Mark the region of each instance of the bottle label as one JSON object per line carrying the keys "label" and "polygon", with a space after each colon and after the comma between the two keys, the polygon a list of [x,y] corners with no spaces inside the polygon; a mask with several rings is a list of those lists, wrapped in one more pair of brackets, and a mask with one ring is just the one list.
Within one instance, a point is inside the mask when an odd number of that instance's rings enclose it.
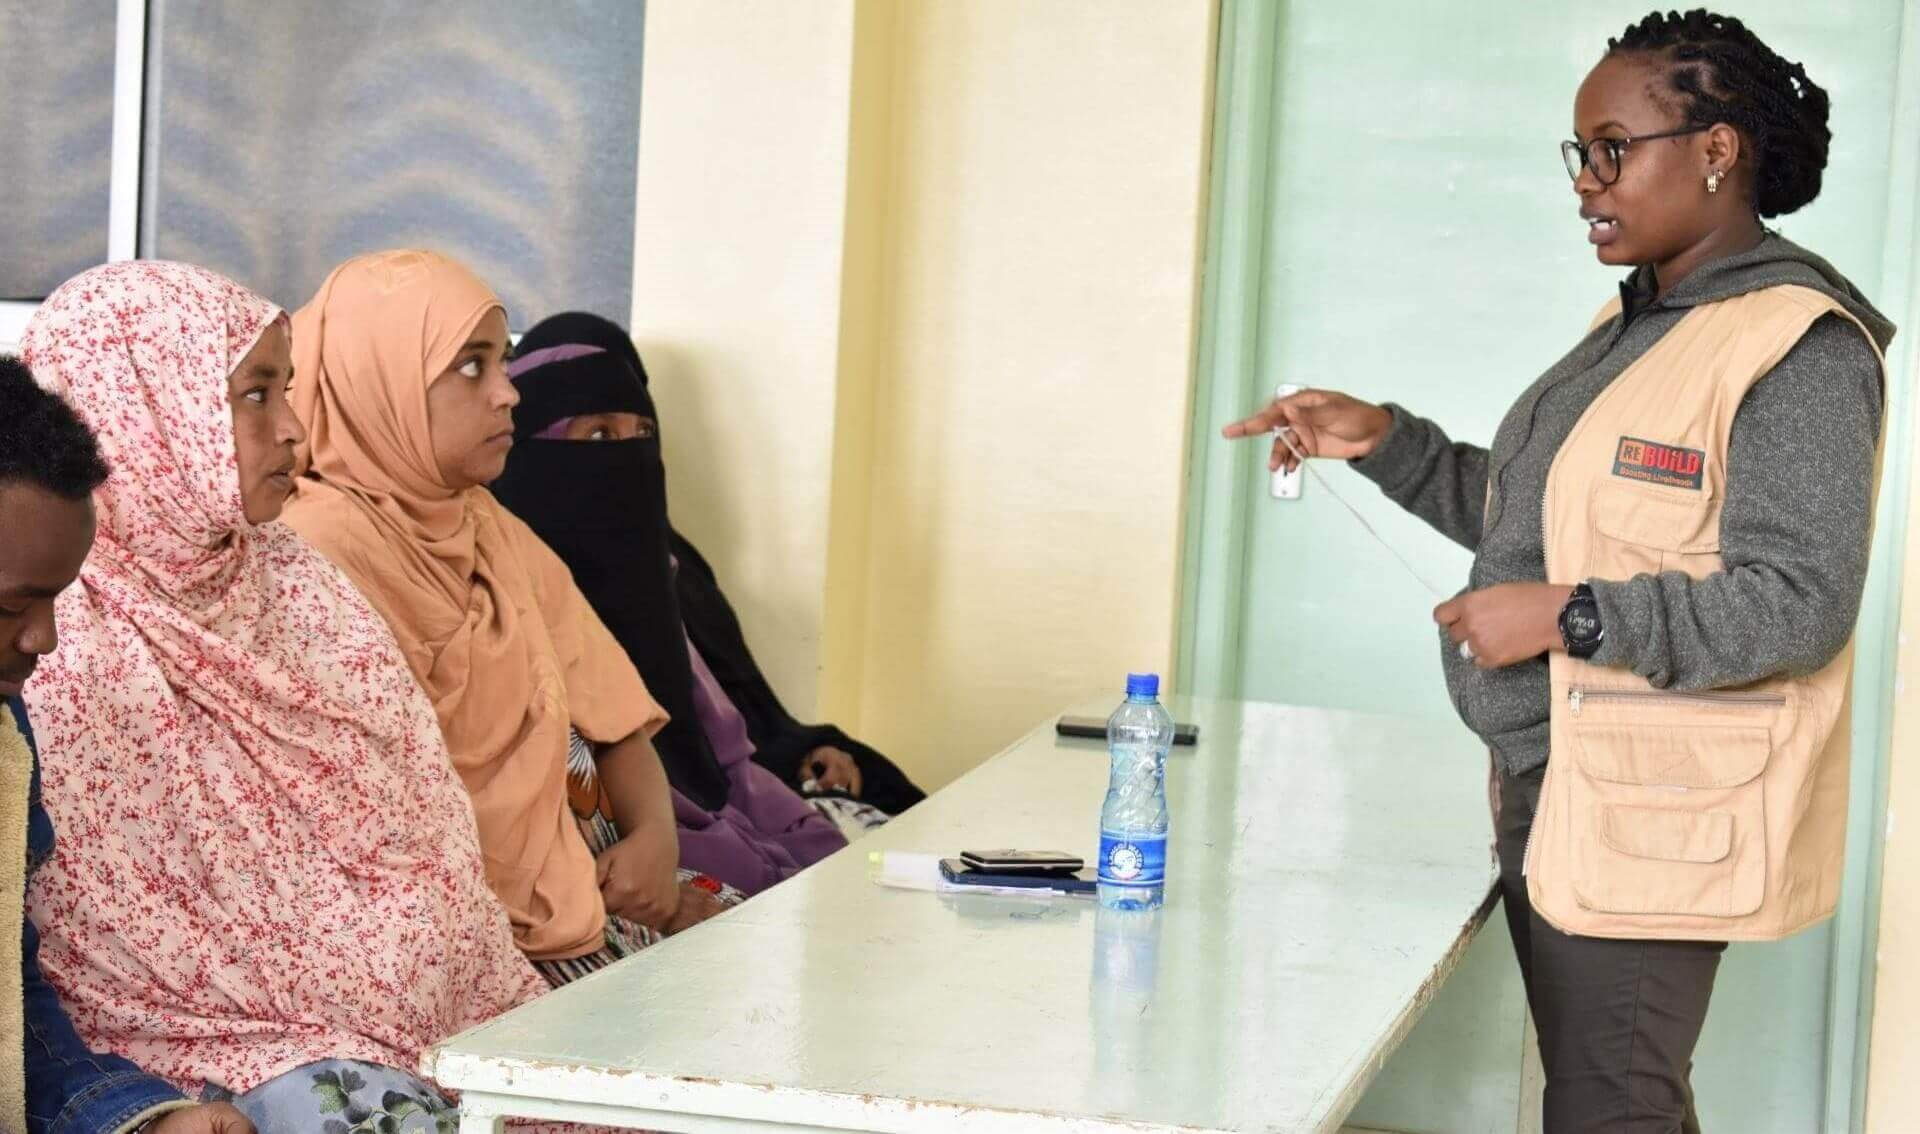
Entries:
{"label": "bottle label", "polygon": [[1102,832],[1096,877],[1101,882],[1124,885],[1151,886],[1163,884],[1165,877],[1166,851],[1166,836],[1117,836]]}

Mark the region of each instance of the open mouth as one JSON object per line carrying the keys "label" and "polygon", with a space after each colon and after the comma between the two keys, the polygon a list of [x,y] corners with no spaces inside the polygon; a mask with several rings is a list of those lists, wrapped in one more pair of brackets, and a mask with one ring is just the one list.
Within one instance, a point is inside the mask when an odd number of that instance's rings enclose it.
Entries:
{"label": "open mouth", "polygon": [[1605,244],[1613,240],[1619,232],[1619,222],[1614,218],[1602,215],[1582,215],[1589,224],[1589,242],[1596,245]]}

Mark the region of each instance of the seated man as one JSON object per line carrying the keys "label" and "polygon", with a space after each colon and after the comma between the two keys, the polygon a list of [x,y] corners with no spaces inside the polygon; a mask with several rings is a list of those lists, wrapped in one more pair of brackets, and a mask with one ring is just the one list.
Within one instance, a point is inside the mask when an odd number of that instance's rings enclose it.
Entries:
{"label": "seated man", "polygon": [[[224,1104],[194,1106],[166,1083],[118,1057],[90,1052],[78,1038],[55,992],[39,971],[37,930],[21,911],[27,873],[53,854],[54,830],[41,805],[38,760],[19,693],[40,657],[55,648],[54,597],[74,581],[94,539],[94,519],[90,493],[108,476],[92,438],[67,406],[37,387],[23,363],[0,355],[0,533],[0,645],[0,875],[7,903],[0,907],[0,983],[18,973],[18,989],[0,989],[0,1130],[52,1134],[192,1134],[252,1134],[253,1127],[236,1109]],[[20,950],[17,967],[2,954],[17,941]]]}

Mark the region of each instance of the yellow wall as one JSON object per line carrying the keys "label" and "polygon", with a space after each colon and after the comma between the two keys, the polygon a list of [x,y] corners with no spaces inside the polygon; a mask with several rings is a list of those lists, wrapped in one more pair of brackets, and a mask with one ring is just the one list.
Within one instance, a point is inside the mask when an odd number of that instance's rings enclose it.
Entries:
{"label": "yellow wall", "polygon": [[1127,669],[1165,668],[1172,648],[1211,68],[1211,4],[951,0],[907,5],[900,13],[892,106],[895,123],[887,265],[891,307],[876,393],[864,671],[856,714],[864,731],[886,750],[908,753],[928,781],[945,781],[1084,691],[1121,695]]}
{"label": "yellow wall", "polygon": [[1185,437],[1201,248],[1214,9],[1210,0],[849,0],[717,5],[658,0],[649,6],[634,324],[659,382],[676,521],[713,557],[772,679],[798,712],[820,707],[937,787],[1069,700],[1090,691],[1118,694],[1127,668],[1166,667],[1172,651]]}
{"label": "yellow wall", "polygon": [[854,0],[705,4],[695,0],[658,0],[648,5],[638,181],[633,329],[652,377],[662,421],[674,523],[710,557],[771,680],[798,713],[815,704],[826,572],[846,196]]}

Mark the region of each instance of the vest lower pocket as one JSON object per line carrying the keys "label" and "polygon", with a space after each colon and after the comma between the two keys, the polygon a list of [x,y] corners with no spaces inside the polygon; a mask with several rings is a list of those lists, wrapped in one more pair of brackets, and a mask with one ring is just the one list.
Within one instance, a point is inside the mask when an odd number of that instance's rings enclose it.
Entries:
{"label": "vest lower pocket", "polygon": [[1766,693],[1696,694],[1575,689],[1568,698],[1574,713],[1566,732],[1575,748],[1567,794],[1572,838],[1571,884],[1576,898],[1585,908],[1606,913],[1739,917],[1756,911],[1765,896],[1767,868],[1763,771],[1772,752],[1771,725],[1786,709],[1785,697]]}

